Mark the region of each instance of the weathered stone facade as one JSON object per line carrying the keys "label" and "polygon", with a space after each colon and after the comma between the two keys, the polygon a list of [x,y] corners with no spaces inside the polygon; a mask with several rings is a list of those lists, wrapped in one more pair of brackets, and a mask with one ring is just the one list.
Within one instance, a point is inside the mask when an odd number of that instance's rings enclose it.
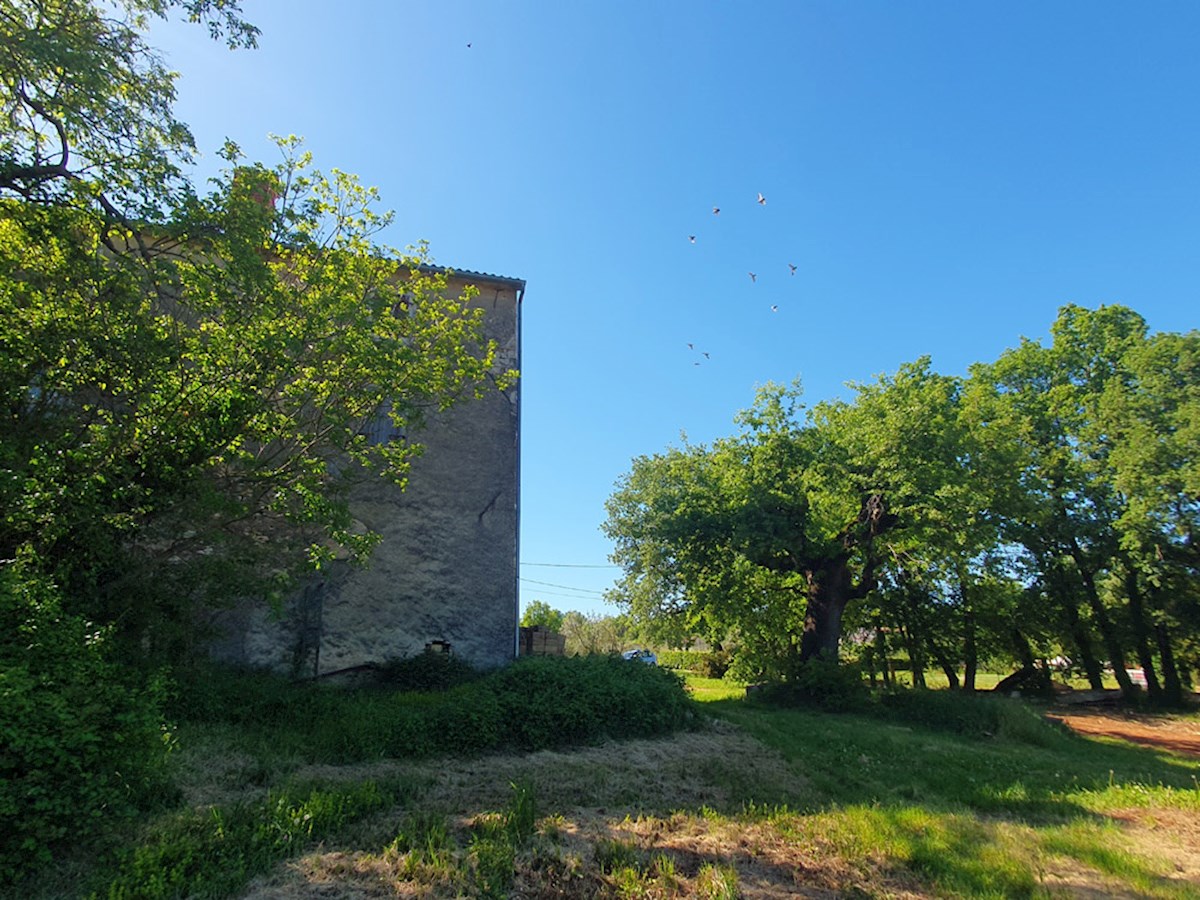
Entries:
{"label": "weathered stone facade", "polygon": [[[224,635],[215,648],[218,655],[235,662],[313,676],[420,653],[433,641],[448,641],[452,653],[479,667],[501,666],[516,656],[518,623],[519,393],[515,384],[503,392],[493,389],[481,400],[464,401],[431,419],[422,431],[411,436],[425,446],[425,453],[414,461],[406,490],[378,481],[363,482],[351,492],[352,515],[383,538],[366,569],[336,563],[324,579],[313,581],[288,602],[281,617],[255,603],[232,611],[219,623]],[[498,369],[520,368],[520,312],[524,281],[474,273],[455,273],[448,288],[458,294],[469,284],[480,289],[472,304],[485,309],[485,332],[499,347]],[[377,439],[390,439],[391,421],[383,414],[374,426]]]}

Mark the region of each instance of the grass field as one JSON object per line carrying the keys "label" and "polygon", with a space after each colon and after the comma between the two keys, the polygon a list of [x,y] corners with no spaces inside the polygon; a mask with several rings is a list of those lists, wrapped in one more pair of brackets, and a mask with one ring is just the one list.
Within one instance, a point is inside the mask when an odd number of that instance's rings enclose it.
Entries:
{"label": "grass field", "polygon": [[[174,896],[155,890],[165,871],[217,863],[221,876],[205,896],[267,898],[519,897],[1200,897],[1200,760],[1114,741],[1084,739],[1024,718],[1015,738],[967,736],[874,717],[766,708],[745,702],[741,685],[689,677],[688,686],[705,724],[674,736],[534,752],[406,761],[382,758],[337,766],[280,754],[224,726],[181,729],[180,779],[185,802],[148,822],[125,855],[123,874],[97,896],[126,897]],[[89,871],[65,859],[58,877],[40,885],[41,896],[76,896]]]}

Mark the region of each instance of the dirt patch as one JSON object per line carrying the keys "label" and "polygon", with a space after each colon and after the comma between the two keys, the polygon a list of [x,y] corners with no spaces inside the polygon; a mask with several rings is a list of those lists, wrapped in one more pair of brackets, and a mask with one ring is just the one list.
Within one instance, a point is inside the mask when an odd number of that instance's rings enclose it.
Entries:
{"label": "dirt patch", "polygon": [[1168,808],[1147,809],[1136,808],[1111,813],[1110,817],[1119,822],[1129,841],[1130,850],[1164,860],[1171,870],[1170,880],[1200,891],[1200,811]]}
{"label": "dirt patch", "polygon": [[1055,709],[1048,717],[1062,722],[1080,734],[1117,738],[1152,747],[1200,757],[1200,721],[1194,718],[1164,717],[1132,712],[1071,707]]}
{"label": "dirt patch", "polygon": [[[603,860],[607,854],[628,853],[642,876],[642,897],[703,897],[706,869],[727,868],[734,870],[740,897],[748,898],[883,896],[905,900],[931,896],[917,878],[884,861],[848,860],[820,837],[785,833],[768,821],[748,821],[736,815],[750,803],[802,802],[811,789],[776,753],[731,726],[718,721],[704,731],[661,740],[630,741],[580,750],[412,764],[389,762],[357,766],[300,768],[296,777],[356,780],[400,776],[421,783],[419,808],[443,812],[458,845],[470,858],[470,823],[505,807],[512,795],[511,782],[534,785],[540,818],[538,833],[519,858],[510,896],[529,898],[626,896]],[[242,897],[257,900],[293,900],[340,897],[368,900],[401,897],[461,897],[463,886],[445,866],[386,848],[409,812],[401,806],[378,818],[371,831],[340,847],[328,846],[288,862],[252,883]]]}

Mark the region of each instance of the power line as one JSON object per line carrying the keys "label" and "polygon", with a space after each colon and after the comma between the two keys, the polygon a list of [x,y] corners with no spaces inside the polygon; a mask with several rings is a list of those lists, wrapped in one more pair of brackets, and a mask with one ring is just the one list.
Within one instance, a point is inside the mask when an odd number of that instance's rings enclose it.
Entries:
{"label": "power line", "polygon": [[544,567],[577,568],[621,568],[620,566],[612,564],[568,564],[546,563],[536,563],[522,562],[519,564],[523,566]]}
{"label": "power line", "polygon": [[561,598],[570,601],[583,601],[586,603],[590,603],[603,600],[605,598],[597,598],[570,594],[539,588],[536,592],[530,591],[531,595],[536,598]]}
{"label": "power line", "polygon": [[552,583],[523,578],[519,578],[521,582],[563,589],[596,596],[603,596],[604,592],[588,589],[582,589],[571,586]]}

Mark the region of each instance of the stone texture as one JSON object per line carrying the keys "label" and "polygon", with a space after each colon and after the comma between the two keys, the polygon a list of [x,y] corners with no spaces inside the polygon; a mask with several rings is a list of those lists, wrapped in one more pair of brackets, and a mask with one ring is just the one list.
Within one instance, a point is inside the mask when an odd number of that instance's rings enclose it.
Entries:
{"label": "stone texture", "polygon": [[[240,663],[312,675],[419,653],[433,640],[448,641],[454,654],[479,667],[499,667],[517,655],[518,608],[519,396],[516,385],[503,392],[492,390],[481,400],[465,401],[430,419],[425,429],[412,436],[427,448],[413,464],[406,491],[378,479],[357,484],[350,494],[353,516],[383,537],[366,569],[340,564],[289,599],[281,617],[258,605],[246,605],[221,616],[222,637],[214,646],[215,655]],[[468,282],[481,290],[473,303],[486,309],[486,334],[500,345],[498,369],[520,368],[519,321],[523,282],[473,275],[451,278],[450,290],[460,292]],[[385,440],[391,423],[381,417],[376,429]]]}

